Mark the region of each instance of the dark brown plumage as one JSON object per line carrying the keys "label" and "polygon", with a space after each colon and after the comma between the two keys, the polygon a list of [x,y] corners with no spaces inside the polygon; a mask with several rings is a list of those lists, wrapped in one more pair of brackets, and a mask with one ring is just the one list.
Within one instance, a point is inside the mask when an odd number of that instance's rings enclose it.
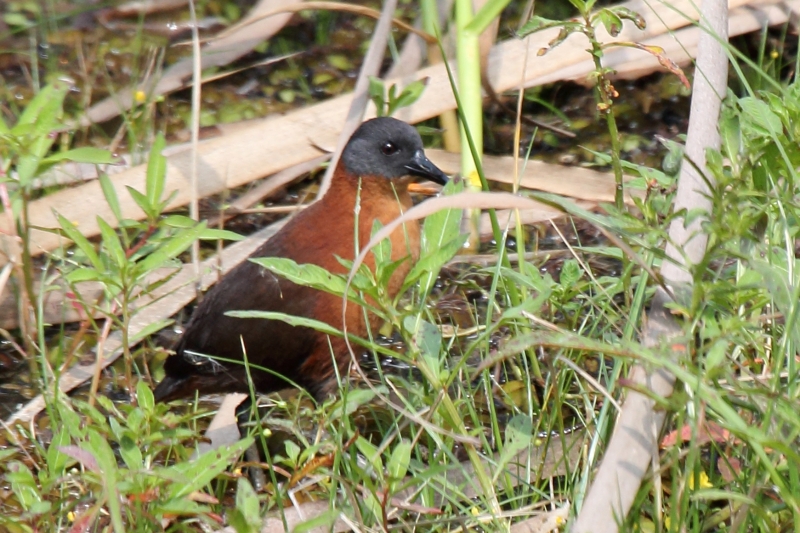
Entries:
{"label": "dark brown plumage", "polygon": [[[229,310],[273,311],[321,320],[341,330],[341,298],[313,289],[297,285],[266,271],[255,263],[245,261],[230,272],[208,293],[195,312],[176,348],[176,353],[165,362],[166,376],[154,391],[157,401],[167,401],[200,393],[250,392],[244,365],[213,360],[208,355],[242,362],[244,343],[249,364],[268,368],[271,373],[250,369],[255,390],[266,393],[286,388],[292,381],[320,399],[331,392],[335,383],[334,355],[340,369],[349,360],[344,339],[330,337],[310,329],[291,326],[281,321],[235,318],[224,315]],[[444,184],[448,178],[425,157],[420,137],[413,127],[392,118],[379,118],[364,122],[350,139],[335,170],[329,189],[323,198],[298,214],[250,257],[287,257],[300,264],[312,263],[339,274],[346,270],[335,258],[353,259],[356,254],[354,242],[355,210],[360,187],[360,211],[358,215],[358,242],[362,246],[368,243],[375,219],[385,225],[413,205],[407,187],[415,177],[423,177]],[[410,221],[391,234],[393,260],[407,258],[392,276],[388,289],[391,296],[396,294],[413,263],[419,256],[419,225]],[[362,308],[350,304],[346,313],[348,331],[364,337],[368,327]],[[371,258],[366,261],[370,269],[375,267]]]}

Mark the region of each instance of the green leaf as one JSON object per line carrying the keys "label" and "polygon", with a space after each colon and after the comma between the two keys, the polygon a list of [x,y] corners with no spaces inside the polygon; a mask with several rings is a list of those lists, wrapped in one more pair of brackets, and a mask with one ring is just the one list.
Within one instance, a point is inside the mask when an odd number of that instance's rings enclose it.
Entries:
{"label": "green leaf", "polygon": [[158,500],[152,503],[155,514],[178,516],[200,516],[210,513],[208,506],[202,505],[188,499],[173,499],[163,502]]}
{"label": "green leaf", "polygon": [[521,37],[525,37],[535,32],[541,31],[553,27],[560,27],[564,21],[548,19],[540,16],[534,15],[519,29],[518,34]]}
{"label": "green leaf", "polygon": [[49,475],[52,479],[56,479],[63,474],[66,467],[76,461],[71,457],[61,452],[61,448],[70,444],[70,439],[69,432],[62,429],[57,429],[47,449],[46,458],[47,468]]}
{"label": "green leaf", "polygon": [[101,479],[103,484],[106,497],[106,501],[111,520],[115,533],[125,533],[125,528],[123,524],[119,490],[117,481],[119,472],[114,453],[106,439],[93,429],[88,430],[88,442],[84,444],[83,448],[94,456],[99,468],[102,473]]}
{"label": "green leaf", "polygon": [[43,88],[25,107],[16,124],[11,131],[13,135],[17,136],[32,131],[25,126],[34,126],[33,133],[38,136],[47,135],[54,130],[61,118],[62,105],[69,88],[68,84],[63,82],[57,82]]}
{"label": "green leaf", "polygon": [[207,228],[199,234],[199,239],[204,240],[217,240],[240,241],[246,238],[245,237],[232,231],[213,228]]}
{"label": "green leaf", "polygon": [[83,163],[96,164],[112,164],[118,161],[109,151],[93,147],[79,147],[77,148],[65,151],[49,156],[41,161],[44,163],[54,163],[66,160]]}
{"label": "green leaf", "polygon": [[343,335],[341,331],[324,322],[303,317],[298,317],[277,312],[261,311],[229,311],[225,313],[228,316],[239,318],[250,318],[274,320],[278,320],[297,327],[307,327],[326,334],[340,337]]}
{"label": "green leaf", "polygon": [[3,465],[8,464],[9,459],[21,452],[17,449],[11,448],[5,449],[0,449],[0,461]]}
{"label": "green leaf", "polygon": [[139,407],[146,412],[151,413],[153,410],[155,405],[153,393],[149,386],[147,384],[145,380],[140,380],[137,384],[137,398]]}
{"label": "green leaf", "polygon": [[[780,118],[771,110],[768,104],[754,97],[747,97],[739,99],[739,104],[743,112],[743,117],[747,119],[743,126],[749,125],[754,130],[762,135],[773,136],[778,135],[783,131]],[[746,137],[748,132],[745,132]]]}
{"label": "green leaf", "polygon": [[88,267],[82,267],[67,273],[64,278],[71,284],[82,282],[91,281],[100,281],[104,278],[98,271],[97,269]]}
{"label": "green leaf", "polygon": [[537,292],[534,298],[529,297],[523,300],[520,305],[508,308],[502,314],[501,321],[511,319],[524,317],[523,313],[536,314],[547,301],[550,297],[552,290],[546,289]]}
{"label": "green leaf", "polygon": [[237,482],[236,499],[236,506],[234,510],[231,514],[231,524],[238,533],[258,533],[261,529],[261,523],[259,499],[248,480],[244,477],[240,477]]}
{"label": "green leaf", "polygon": [[571,289],[574,284],[582,277],[582,271],[577,261],[573,259],[568,259],[563,264],[559,279],[559,284],[566,289]]}
{"label": "green leaf", "polygon": [[208,451],[195,460],[177,463],[160,471],[163,476],[175,481],[166,488],[167,498],[184,498],[193,492],[199,490],[205,486],[221,473],[227,469],[234,460],[243,454],[245,450],[251,446],[254,441],[253,437],[246,437],[236,443]]}
{"label": "green leaf", "polygon": [[166,145],[166,140],[161,132],[156,137],[150,150],[146,176],[146,196],[150,206],[157,206],[161,199],[164,189],[166,178],[166,173],[167,159],[162,153]]}
{"label": "green leaf", "polygon": [[727,354],[730,348],[727,340],[723,339],[718,339],[707,349],[704,362],[704,366],[706,371],[706,378],[710,380],[718,379],[720,371],[727,367]]}
{"label": "green leaf", "polygon": [[118,196],[115,188],[111,180],[107,174],[101,173],[99,177],[99,181],[105,200],[118,222],[122,222],[123,218]]}
{"label": "green leaf", "polygon": [[506,424],[505,433],[504,446],[499,456],[495,479],[505,471],[505,466],[520,452],[530,446],[533,440],[532,423],[530,417],[523,415],[516,415]]}
{"label": "green leaf", "polygon": [[478,35],[484,31],[495,19],[499,17],[502,11],[510,2],[510,0],[487,0],[483,5],[470,22],[464,27],[464,31],[474,35]]}
{"label": "green leaf", "polygon": [[321,267],[311,264],[304,264],[300,265],[288,258],[275,257],[252,258],[250,260],[271,272],[299,285],[315,288],[339,296],[344,294],[346,282],[342,277],[331,273]]}
{"label": "green leaf", "polygon": [[427,376],[431,382],[431,386],[435,389],[441,386],[442,371],[441,358],[441,348],[442,336],[440,331],[437,326],[419,318],[414,316],[406,316],[403,322],[404,329],[411,334],[411,342],[419,353],[421,357],[417,362],[423,374]]}
{"label": "green leaf", "polygon": [[[452,241],[461,234],[461,223],[463,215],[463,209],[445,209],[432,214],[426,217],[422,235],[422,256],[435,251],[447,243]],[[448,196],[460,193],[464,188],[464,182],[455,183],[454,181],[449,181],[445,186],[443,190],[443,194]]]}
{"label": "green leaf", "polygon": [[638,13],[626,7],[620,6],[614,6],[614,7],[607,8],[614,13],[622,19],[632,21],[636,27],[640,30],[645,30],[647,25],[645,19]]}
{"label": "green leaf", "polygon": [[742,148],[742,140],[739,120],[729,111],[730,107],[726,106],[721,114],[719,126],[722,144],[722,149],[726,157],[733,162],[738,161]]}
{"label": "green leaf", "polygon": [[143,465],[143,460],[141,451],[136,443],[127,432],[122,435],[119,439],[119,452],[126,466],[130,469],[134,471],[142,469]]}
{"label": "green leaf", "polygon": [[97,427],[101,431],[108,431],[108,426],[107,421],[94,406],[89,406],[88,403],[73,398],[70,401],[80,412],[85,414],[91,419],[93,424],[84,424],[84,420],[69,405],[61,401],[55,403],[62,429],[66,429],[72,439],[76,441],[81,441],[85,439],[87,429],[93,425]]}
{"label": "green leaf", "polygon": [[541,56],[560,45],[574,33],[583,31],[582,25],[578,23],[564,23],[561,29],[555,38],[548,42],[547,48],[540,49],[537,53],[538,56]]}
{"label": "green leaf", "polygon": [[19,461],[12,461],[6,468],[4,477],[6,482],[10,484],[12,490],[16,496],[19,503],[24,509],[28,510],[35,504],[42,500],[36,480],[28,467],[23,463]]}
{"label": "green leaf", "polygon": [[298,444],[291,440],[287,439],[284,443],[284,445],[286,456],[292,463],[296,465],[301,452],[301,449]]}
{"label": "green leaf", "polygon": [[598,11],[591,19],[593,25],[598,21],[602,23],[608,33],[613,37],[618,36],[622,29],[622,20],[616,13],[609,9],[604,8]]}
{"label": "green leaf", "polygon": [[28,147],[30,151],[20,156],[16,169],[17,179],[21,187],[25,188],[29,187],[34,177],[39,173],[41,158],[36,152],[47,151],[52,143],[52,140],[46,138],[34,140]]}
{"label": "green leaf", "polygon": [[127,258],[124,250],[118,236],[113,228],[102,218],[98,216],[96,218],[101,234],[103,245],[107,252],[118,268],[120,272],[123,271],[127,263]]}
{"label": "green leaf", "polygon": [[[562,30],[556,39],[559,39],[562,34],[564,39],[574,32],[581,30],[580,23],[568,22],[560,20],[552,20],[537,16],[533,16],[518,32],[519,37],[525,37],[533,33],[555,27],[560,27]],[[551,40],[550,47],[556,46]]]}
{"label": "green leaf", "polygon": [[367,463],[372,466],[374,472],[381,480],[383,477],[383,463],[378,448],[376,447],[362,436],[358,436],[355,443],[358,450],[364,457]]}
{"label": "green leaf", "polygon": [[[344,415],[350,415],[373,400],[378,393],[387,393],[388,391],[385,386],[378,386],[373,389],[364,389],[362,388],[349,390],[346,395],[342,397],[341,402],[345,402],[344,407]],[[338,407],[339,403],[336,403],[337,409],[332,412],[340,412]]]}
{"label": "green leaf", "polygon": [[[409,262],[410,258],[407,256],[380,266],[378,270],[379,277],[376,281],[369,275],[365,272],[360,280],[358,274],[353,278],[352,286],[361,291],[372,293],[377,286],[386,286],[393,275],[400,266]],[[358,285],[362,281],[368,281],[367,285]],[[410,283],[407,276],[404,283]],[[401,290],[400,293],[405,292]],[[370,272],[367,268],[367,272]]]}
{"label": "green leaf", "polygon": [[[461,223],[464,211],[460,209],[445,209],[432,214],[426,218],[422,232],[421,253],[420,260],[412,268],[407,279],[414,280],[421,276],[420,293],[425,295],[433,287],[441,267],[458,252],[466,241],[467,236],[461,234]],[[452,195],[464,191],[464,182],[457,183],[450,181],[444,186],[443,195]]]}
{"label": "green leaf", "polygon": [[148,198],[143,194],[137,190],[129,186],[126,186],[132,198],[144,213],[148,219],[153,220],[158,217],[157,206],[150,205]]}
{"label": "green leaf", "polygon": [[[795,313],[795,307],[799,303],[792,297],[794,290],[793,277],[790,273],[788,267],[780,254],[776,254],[772,259],[772,262],[757,258],[750,259],[751,268],[760,274],[766,287],[778,310],[786,317],[793,317],[794,321],[784,325],[785,330],[795,344],[800,343],[800,313]],[[792,258],[792,272],[796,272],[800,264]]]}
{"label": "green leaf", "polygon": [[[377,245],[372,248],[371,252],[375,258],[376,264],[379,267],[389,263],[391,260],[392,247],[390,238],[387,237],[379,242]],[[373,225],[371,233],[372,238],[383,226],[381,222],[377,219],[373,221]]]}
{"label": "green leaf", "polygon": [[180,215],[170,215],[163,218],[161,222],[163,225],[174,228],[178,228],[182,229],[194,227],[198,222],[188,216]]}
{"label": "green leaf", "polygon": [[412,448],[411,443],[407,440],[403,439],[397,445],[392,452],[387,465],[389,478],[390,491],[395,492],[398,484],[402,482],[407,473],[410,462],[411,452]]}
{"label": "green leaf", "polygon": [[69,239],[73,241],[86,256],[97,271],[101,272],[105,270],[104,266],[100,260],[96,252],[94,247],[83,234],[79,231],[75,225],[60,214],[56,213],[57,218],[60,226]]}
{"label": "green leaf", "polygon": [[202,232],[205,228],[205,221],[192,228],[184,230],[171,237],[165,242],[154,252],[138,262],[137,266],[142,274],[148,273],[162,266],[168,261],[175,258],[189,248]]}
{"label": "green leaf", "polygon": [[440,331],[437,326],[431,323],[413,316],[408,316],[404,321],[404,326],[409,332],[413,333],[412,341],[422,354],[434,356],[438,359],[441,349],[441,344],[442,336]]}
{"label": "green leaf", "polygon": [[374,76],[369,76],[369,96],[376,108],[376,113],[378,117],[385,116],[386,112],[385,87],[383,80]]}
{"label": "green leaf", "polygon": [[397,85],[392,85],[392,89],[390,97],[388,115],[392,115],[399,109],[410,106],[420,98],[428,82],[428,78],[423,78],[425,79],[415,81],[406,86],[398,96],[394,97],[394,90]]}
{"label": "green leaf", "polygon": [[407,279],[410,283],[421,277],[419,293],[424,295],[428,293],[435,283],[439,272],[442,266],[456,255],[463,247],[469,236],[468,234],[463,234],[441,247],[432,252],[425,255],[415,264],[409,272]]}

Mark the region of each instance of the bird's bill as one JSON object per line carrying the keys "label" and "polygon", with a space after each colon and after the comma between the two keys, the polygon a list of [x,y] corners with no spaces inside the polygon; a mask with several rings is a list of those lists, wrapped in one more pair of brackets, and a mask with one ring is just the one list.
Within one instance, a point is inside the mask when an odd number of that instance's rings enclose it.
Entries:
{"label": "bird's bill", "polygon": [[428,179],[438,184],[445,185],[448,181],[447,175],[432,163],[426,156],[422,150],[418,150],[414,155],[410,163],[407,164],[405,168],[409,171],[410,175],[416,176]]}
{"label": "bird's bill", "polygon": [[430,197],[438,195],[441,191],[441,187],[436,187],[429,184],[417,183],[410,183],[408,186],[408,192],[414,194],[425,196],[430,196]]}

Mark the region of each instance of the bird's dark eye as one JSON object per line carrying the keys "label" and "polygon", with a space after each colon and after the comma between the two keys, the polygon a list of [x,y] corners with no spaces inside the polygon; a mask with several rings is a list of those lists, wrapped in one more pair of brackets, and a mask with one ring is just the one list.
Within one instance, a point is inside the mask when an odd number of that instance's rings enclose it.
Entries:
{"label": "bird's dark eye", "polygon": [[381,150],[382,153],[387,156],[395,154],[399,150],[398,148],[394,143],[387,141],[382,145]]}

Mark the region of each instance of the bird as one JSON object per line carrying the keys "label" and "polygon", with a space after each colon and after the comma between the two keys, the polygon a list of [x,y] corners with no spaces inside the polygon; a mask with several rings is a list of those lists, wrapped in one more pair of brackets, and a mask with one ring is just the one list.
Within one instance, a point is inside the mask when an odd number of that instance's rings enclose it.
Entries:
{"label": "bird", "polygon": [[[250,384],[258,393],[267,394],[298,385],[320,402],[337,390],[336,374],[350,361],[345,339],[326,335],[313,329],[275,320],[231,317],[225,313],[238,310],[272,311],[321,321],[341,330],[343,326],[341,297],[296,284],[267,271],[248,259],[226,274],[198,305],[175,348],[164,364],[165,376],[154,391],[155,400],[164,402],[207,394],[243,392],[250,394]],[[380,117],[362,123],[346,144],[332,177],[329,189],[321,198],[294,216],[273,236],[252,254],[250,258],[275,257],[289,258],[299,264],[315,264],[334,274],[344,274],[347,270],[337,258],[352,260],[359,251],[356,247],[368,244],[375,220],[385,225],[413,206],[408,186],[419,177],[444,185],[449,177],[426,157],[420,135],[413,126],[394,118]],[[389,280],[387,290],[391,297],[396,296],[420,252],[420,229],[417,221],[408,221],[390,235],[392,261],[403,260]],[[362,337],[378,323],[374,314],[366,318],[361,306],[348,304],[344,317],[348,331]],[[365,262],[374,271],[374,257]],[[250,366],[249,372],[243,363],[245,355]]]}

